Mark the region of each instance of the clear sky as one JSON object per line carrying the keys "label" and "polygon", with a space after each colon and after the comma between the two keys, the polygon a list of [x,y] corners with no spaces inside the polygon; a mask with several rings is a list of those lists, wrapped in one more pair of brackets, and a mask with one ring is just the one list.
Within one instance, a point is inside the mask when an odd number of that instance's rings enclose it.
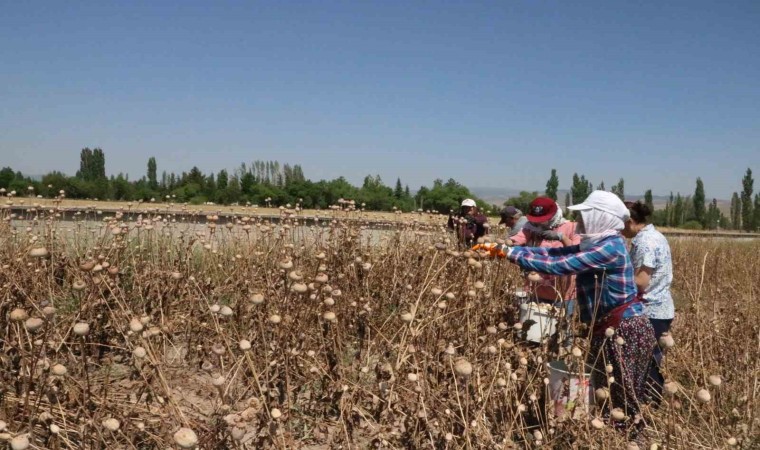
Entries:
{"label": "clear sky", "polygon": [[82,147],[104,148],[108,173],[128,172],[133,178],[144,175],[148,157],[156,156],[159,170],[184,171],[195,165],[208,173],[259,159],[301,164],[307,177],[315,180],[343,175],[356,184],[367,174],[379,174],[389,186],[399,177],[414,189],[435,179],[452,177],[469,186],[542,189],[552,167],[559,170],[561,188],[568,187],[573,172],[583,173],[596,184],[603,179],[608,186],[624,176],[627,193],[638,194],[650,187],[657,194],[693,192],[695,177],[703,177],[708,197],[729,198],[749,166],[760,180],[760,1],[583,2],[513,1],[477,2],[333,1],[137,1],[98,1],[3,1],[0,16],[0,164],[35,175],[55,169],[74,174]]}

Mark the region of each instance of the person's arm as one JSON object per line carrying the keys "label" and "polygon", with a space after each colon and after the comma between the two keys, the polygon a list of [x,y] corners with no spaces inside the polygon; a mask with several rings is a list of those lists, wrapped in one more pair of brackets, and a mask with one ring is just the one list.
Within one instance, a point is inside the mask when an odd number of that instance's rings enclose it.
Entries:
{"label": "person's arm", "polygon": [[636,285],[639,291],[643,293],[648,289],[654,269],[656,265],[656,256],[654,246],[647,242],[643,241],[636,244],[631,253],[631,257],[634,267],[634,277]]}
{"label": "person's arm", "polygon": [[522,246],[526,244],[527,242],[527,237],[525,233],[525,229],[523,227],[518,233],[513,236],[510,236],[509,238],[515,246]]}
{"label": "person's arm", "polygon": [[567,245],[563,247],[546,248],[547,252],[547,255],[552,256],[562,256],[580,252],[580,245]]}
{"label": "person's arm", "polygon": [[487,218],[485,215],[481,214],[476,214],[472,216],[471,216],[475,223],[479,225],[483,225],[487,222]]}
{"label": "person's arm", "polygon": [[[514,248],[508,253],[507,258],[524,269],[552,275],[569,275],[614,267],[618,264],[618,260],[621,256],[612,245],[608,244],[589,251],[580,251],[580,246],[565,247],[555,250],[563,250],[566,254],[556,256],[542,255],[532,251],[533,249]],[[572,250],[575,253],[567,253]]]}
{"label": "person's arm", "polygon": [[580,236],[575,233],[575,225],[571,222],[566,222],[555,229],[549,230],[545,230],[540,233],[541,238],[546,241],[559,241],[564,247],[568,247],[580,244]]}
{"label": "person's arm", "polygon": [[648,288],[651,281],[651,277],[654,269],[646,266],[642,266],[635,269],[635,282],[639,292],[645,293]]}
{"label": "person's arm", "polygon": [[529,253],[537,255],[546,256],[560,256],[579,252],[579,246],[576,246],[576,248],[566,247],[558,247],[554,248],[544,247],[520,247],[519,250],[525,254]]}

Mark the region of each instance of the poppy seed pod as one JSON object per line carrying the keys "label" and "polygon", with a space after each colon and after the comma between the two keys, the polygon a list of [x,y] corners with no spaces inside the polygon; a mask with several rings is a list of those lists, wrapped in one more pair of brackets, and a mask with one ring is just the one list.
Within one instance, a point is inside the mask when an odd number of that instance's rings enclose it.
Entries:
{"label": "poppy seed pod", "polygon": [[66,375],[67,371],[66,367],[61,364],[56,364],[52,366],[51,371],[52,374],[57,376],[61,376]]}
{"label": "poppy seed pod", "polygon": [[26,450],[30,445],[28,434],[23,434],[15,437],[10,441],[10,446],[12,450]]}
{"label": "poppy seed pod", "polygon": [[659,344],[661,348],[672,348],[675,344],[673,337],[669,333],[665,333],[660,337],[659,342]]}
{"label": "poppy seed pod", "polygon": [[462,377],[467,377],[472,374],[473,368],[470,362],[463,358],[460,358],[455,362],[454,367],[456,374]]}
{"label": "poppy seed pod", "polygon": [[37,331],[38,330],[43,327],[44,323],[44,322],[41,318],[33,317],[28,319],[25,322],[25,327],[28,331],[33,332]]}
{"label": "poppy seed pod", "polygon": [[198,442],[198,438],[195,432],[188,428],[181,428],[173,435],[174,441],[178,446],[184,449],[190,449],[195,448]]}
{"label": "poppy seed pod", "polygon": [[665,392],[668,394],[673,395],[677,393],[679,388],[677,383],[673,381],[669,381],[665,383],[664,383],[663,387]]}
{"label": "poppy seed pod", "polygon": [[26,311],[20,308],[15,308],[17,309],[12,310],[10,314],[10,320],[13,321],[18,322],[25,321],[28,317],[28,315]]}
{"label": "poppy seed pod", "polygon": [[102,423],[103,427],[112,432],[118,431],[119,427],[120,429],[120,424],[118,420],[114,418],[107,418],[109,419],[105,419]]}
{"label": "poppy seed pod", "polygon": [[81,322],[74,325],[73,330],[74,334],[78,335],[79,336],[85,336],[89,334],[90,328],[89,324],[84,322]]}
{"label": "poppy seed pod", "polygon": [[35,258],[44,258],[48,256],[49,254],[48,250],[44,247],[36,247],[38,248],[34,248],[29,251],[29,256]]}

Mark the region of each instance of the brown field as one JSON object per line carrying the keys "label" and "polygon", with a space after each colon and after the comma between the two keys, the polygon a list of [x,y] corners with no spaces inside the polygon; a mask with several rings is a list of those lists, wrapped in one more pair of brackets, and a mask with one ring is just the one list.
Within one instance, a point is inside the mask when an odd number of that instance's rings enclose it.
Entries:
{"label": "brown field", "polygon": [[[256,218],[224,226],[203,223],[190,231],[175,232],[171,221],[120,222],[113,217],[87,228],[42,215],[11,222],[7,210],[0,210],[0,325],[3,330],[0,353],[0,439],[35,448],[168,449],[185,443],[178,431],[196,436],[197,449],[282,448],[575,448],[628,449],[625,437],[604,422],[599,430],[591,426],[604,404],[560,418],[555,416],[548,397],[546,361],[579,362],[589,350],[586,340],[577,336],[572,343],[584,355],[579,358],[552,340],[542,345],[527,345],[514,325],[519,321],[511,293],[524,284],[518,269],[507,262],[456,252],[440,225],[441,216],[400,215],[429,218],[437,227],[406,219],[372,242],[364,237],[361,223],[345,220],[339,211],[328,227],[304,229],[289,217],[276,226]],[[646,409],[647,445],[673,449],[756,448],[760,445],[760,318],[760,242],[687,238],[672,240],[678,315],[672,330],[676,343],[665,358],[665,374],[677,389],[658,410]],[[211,207],[201,214],[251,213],[240,208]],[[712,399],[700,402],[695,393],[707,388]],[[67,201],[62,207],[85,207],[92,202]],[[98,203],[95,208],[121,207],[125,204]],[[46,255],[31,250],[44,246]]]}

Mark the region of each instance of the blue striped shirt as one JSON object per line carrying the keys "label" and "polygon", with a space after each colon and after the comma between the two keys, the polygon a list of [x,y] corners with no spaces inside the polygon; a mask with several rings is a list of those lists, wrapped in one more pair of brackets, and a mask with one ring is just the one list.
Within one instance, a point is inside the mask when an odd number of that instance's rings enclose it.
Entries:
{"label": "blue striped shirt", "polygon": [[[577,301],[579,306],[581,322],[591,323],[593,318],[599,319],[616,307],[633,300],[638,295],[634,279],[634,269],[623,238],[618,234],[605,239],[589,249],[582,252],[579,245],[559,248],[513,247],[508,258],[524,269],[555,275],[565,275],[576,274]],[[644,306],[637,302],[625,311],[623,318],[644,315]]]}

